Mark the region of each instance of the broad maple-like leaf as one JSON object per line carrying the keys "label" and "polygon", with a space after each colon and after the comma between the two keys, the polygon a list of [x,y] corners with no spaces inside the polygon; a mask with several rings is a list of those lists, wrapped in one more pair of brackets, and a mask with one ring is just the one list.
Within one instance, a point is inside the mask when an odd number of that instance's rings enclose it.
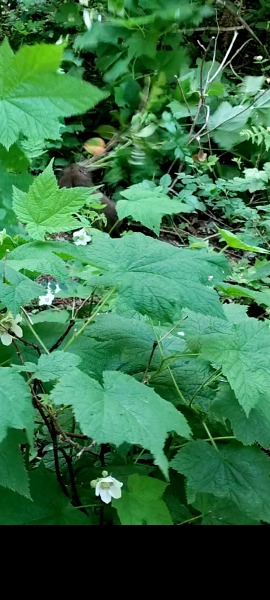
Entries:
{"label": "broad maple-like leaf", "polygon": [[137,474],[133,474],[128,479],[127,490],[123,489],[121,499],[112,501],[112,504],[116,509],[122,525],[173,525],[171,516],[162,496],[167,486],[167,484],[157,479],[141,476]]}
{"label": "broad maple-like leaf", "polygon": [[17,217],[22,223],[26,223],[26,228],[32,238],[39,240],[44,240],[45,233],[53,233],[66,231],[78,228],[78,220],[73,216],[86,202],[91,196],[91,189],[78,187],[69,189],[59,189],[56,178],[54,174],[51,162],[43,172],[43,173],[36,177],[28,192],[26,193],[14,187],[13,199],[13,208]]}
{"label": "broad maple-like leaf", "polygon": [[60,117],[67,117],[87,111],[107,95],[87,82],[57,72],[60,66],[63,54],[63,46],[44,44],[30,46],[22,46],[14,56],[7,39],[0,45],[0,87],[1,91],[0,106],[0,142],[8,149],[18,139],[21,133],[28,138],[41,139],[59,139]]}
{"label": "broad maple-like leaf", "polygon": [[257,448],[251,448],[243,447],[239,444],[230,444],[217,450],[207,442],[201,440],[187,443],[185,447],[178,452],[171,463],[171,467],[186,476],[190,487],[196,491],[210,493],[218,498],[222,498],[236,503],[239,509],[243,510],[248,516],[270,522],[270,459]]}
{"label": "broad maple-like leaf", "polygon": [[151,182],[146,181],[139,184],[135,184],[126,190],[120,193],[126,200],[119,200],[116,207],[119,218],[123,219],[127,217],[131,217],[136,221],[138,221],[159,235],[161,222],[164,215],[170,215],[180,213],[191,213],[194,209],[187,204],[185,204],[178,199],[172,199],[166,194],[161,186],[156,186]]}
{"label": "broad maple-like leaf", "polygon": [[167,477],[168,467],[167,459],[162,449],[168,432],[175,431],[180,435],[187,438],[191,437],[191,431],[185,418],[174,406],[157,395],[153,390],[137,381],[132,377],[118,371],[107,371],[103,373],[104,387],[95,380],[83,373],[72,374],[62,377],[52,392],[52,399],[55,404],[71,405],[77,420],[83,432],[100,443],[110,442],[118,446],[125,442],[139,445],[150,450],[156,462]]}

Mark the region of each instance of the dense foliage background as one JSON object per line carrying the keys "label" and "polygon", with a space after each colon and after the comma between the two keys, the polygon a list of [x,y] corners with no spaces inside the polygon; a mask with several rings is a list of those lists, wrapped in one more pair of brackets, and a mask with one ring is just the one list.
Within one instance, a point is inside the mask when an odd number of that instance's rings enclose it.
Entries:
{"label": "dense foliage background", "polygon": [[[270,390],[269,386],[270,234],[270,103],[270,3],[217,0],[121,0],[68,2],[55,0],[0,1],[0,387],[0,524],[162,524],[258,524],[270,522]],[[93,183],[62,187],[60,181],[62,170],[74,162]],[[105,193],[118,211],[112,225],[102,211]]]}

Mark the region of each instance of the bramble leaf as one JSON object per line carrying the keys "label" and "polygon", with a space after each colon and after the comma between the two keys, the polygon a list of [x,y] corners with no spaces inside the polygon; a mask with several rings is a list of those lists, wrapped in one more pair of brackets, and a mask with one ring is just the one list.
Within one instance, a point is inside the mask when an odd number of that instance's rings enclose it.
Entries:
{"label": "bramble leaf", "polygon": [[[18,52],[14,55],[6,38],[0,47],[0,87],[1,91],[0,108],[0,141],[8,150],[21,134],[27,137],[37,139],[60,139],[59,117],[67,117],[87,111],[106,96],[106,94],[87,82],[57,72],[60,66],[63,55],[63,46],[54,44],[44,44],[29,46],[21,46]],[[73,92],[76,84],[76,93]]]}
{"label": "bramble leaf", "polygon": [[162,496],[167,486],[167,484],[157,479],[141,476],[137,474],[129,475],[127,486],[128,490],[123,489],[121,499],[112,501],[112,506],[116,508],[122,525],[173,525],[171,516]]}
{"label": "bramble leaf", "polygon": [[183,437],[190,438],[191,431],[185,417],[168,402],[164,400],[151,389],[137,381],[132,377],[118,371],[104,371],[103,376],[104,383],[102,387],[97,381],[82,373],[64,376],[52,391],[52,401],[57,405],[71,405],[83,433],[101,443],[109,442],[118,446],[124,442],[139,445],[150,450],[154,457],[156,463],[167,477],[168,467],[167,459],[163,451],[163,446],[168,432],[175,431]]}

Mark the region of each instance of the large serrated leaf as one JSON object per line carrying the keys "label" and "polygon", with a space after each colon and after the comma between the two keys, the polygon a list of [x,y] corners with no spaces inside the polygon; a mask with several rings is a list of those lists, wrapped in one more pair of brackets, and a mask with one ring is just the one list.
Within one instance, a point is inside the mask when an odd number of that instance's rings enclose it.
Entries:
{"label": "large serrated leaf", "polygon": [[[89,275],[89,282],[94,283],[115,286],[119,289],[119,304],[125,303],[137,311],[158,319],[172,321],[177,319],[182,308],[187,307],[198,312],[209,314],[225,319],[224,314],[213,285],[224,278],[228,270],[227,261],[219,255],[201,250],[180,249],[160,241],[152,239],[141,234],[135,234],[119,239],[111,239],[105,236],[99,236],[90,247],[81,250],[82,259],[103,270],[102,275],[96,279]],[[209,276],[213,278],[209,285]]]}
{"label": "large serrated leaf", "polygon": [[0,443],[0,486],[11,489],[11,490],[28,498],[31,498],[29,488],[28,476],[26,471],[23,457],[20,450],[20,444],[25,442],[24,436],[21,431],[13,430],[9,430],[6,438]]}
{"label": "large serrated leaf", "polygon": [[25,429],[30,443],[32,442],[32,438],[34,426],[34,411],[30,391],[28,385],[20,374],[13,372],[12,368],[4,367],[0,367],[0,388],[1,392],[0,397],[0,412],[1,416],[0,425],[0,441],[2,441],[5,437],[9,428],[18,429],[20,430]]}
{"label": "large serrated leaf", "polygon": [[232,501],[222,498],[218,498],[210,494],[202,493],[196,493],[196,500],[192,504],[196,509],[202,512],[202,525],[252,525],[260,523],[260,519],[250,517]]}
{"label": "large serrated leaf", "polygon": [[70,504],[69,500],[63,493],[53,474],[42,465],[30,474],[30,488],[32,501],[29,500],[12,491],[1,488],[0,499],[0,525],[91,525],[91,520]]}
{"label": "large serrated leaf", "polygon": [[233,432],[237,439],[245,445],[250,445],[258,442],[263,448],[268,448],[270,444],[270,403],[268,399],[262,397],[258,406],[251,409],[248,418],[243,409],[239,404],[232,390],[228,384],[223,383],[220,386],[215,399],[211,406],[211,410],[215,416],[225,423],[229,419]]}
{"label": "large serrated leaf", "polygon": [[19,311],[20,307],[26,304],[43,293],[43,288],[35,282],[32,281],[28,278],[9,267],[2,260],[0,263],[0,276],[2,276],[2,282],[0,279],[0,300],[4,305],[7,308],[15,315]]}
{"label": "large serrated leaf", "polygon": [[[0,47],[0,87],[1,91],[0,110],[0,142],[8,149],[22,134],[29,138],[40,139],[59,139],[59,117],[67,117],[87,111],[107,95],[89,83],[57,72],[61,63],[63,52],[63,47],[54,44],[50,45],[43,44],[31,46],[22,46],[15,56],[6,39]],[[76,85],[76,93],[74,93],[74,85]]]}
{"label": "large serrated leaf", "polygon": [[223,147],[224,149],[229,150],[235,145],[242,141],[242,138],[240,134],[243,127],[248,120],[251,113],[251,108],[247,105],[232,106],[229,102],[225,101],[218,105],[218,107],[214,113],[210,116],[208,124],[208,129],[211,135],[217,144]]}
{"label": "large serrated leaf", "polygon": [[128,479],[128,491],[123,490],[121,499],[112,501],[112,504],[116,509],[122,525],[173,525],[171,516],[162,496],[167,486],[167,484],[157,479],[141,476],[137,474],[133,474]]}
{"label": "large serrated leaf", "polygon": [[200,440],[195,442],[189,442],[184,448],[180,450],[171,462],[171,467],[186,476],[190,487],[196,491],[209,493],[219,498],[223,498],[234,503],[250,517],[270,522],[270,459],[257,448],[243,447],[239,444],[230,444],[217,450],[205,441]]}
{"label": "large serrated leaf", "polygon": [[[100,314],[94,322],[72,345],[72,352],[78,354],[82,359],[82,363],[79,368],[89,374],[93,373],[100,378],[104,370],[119,370],[132,374],[145,370],[152,351],[155,338],[152,328],[146,322],[135,319],[129,319],[114,313]],[[151,362],[152,367],[158,366],[160,362],[160,356],[156,351]]]}
{"label": "large serrated leaf", "polygon": [[163,216],[181,213],[188,213],[192,212],[192,208],[187,204],[185,204],[179,200],[172,199],[166,194],[161,186],[156,186],[151,182],[146,181],[132,186],[125,191],[119,192],[126,200],[119,200],[116,207],[119,218],[123,219],[127,217],[131,217],[136,221],[138,221],[158,235],[160,231],[160,226]]}
{"label": "large serrated leaf", "polygon": [[13,368],[22,372],[29,372],[33,374],[35,378],[41,381],[46,382],[55,380],[66,374],[73,373],[75,377],[77,373],[77,366],[81,361],[80,357],[70,353],[61,351],[55,351],[50,354],[44,354],[39,357],[38,364],[26,362],[21,366],[13,366]]}
{"label": "large serrated leaf", "polygon": [[263,323],[253,319],[248,319],[235,324],[223,331],[220,328],[219,332],[203,336],[202,347],[202,356],[215,363],[220,363],[224,374],[227,378],[240,404],[248,417],[252,408],[256,406],[259,408],[261,399],[270,402],[269,373],[270,349],[270,332],[268,323]]}
{"label": "large serrated leaf", "polygon": [[[16,248],[7,256],[7,263],[15,270],[19,270],[26,269],[31,272],[36,272],[42,274],[49,274],[61,282],[65,281],[69,279],[69,271],[67,266],[63,259],[56,254],[56,249],[59,248],[58,252],[60,254],[62,246],[64,254],[67,250],[67,246],[71,249],[77,247],[73,245],[64,243],[55,244],[48,242],[30,242]],[[67,256],[72,258],[72,253]]]}
{"label": "large serrated leaf", "polygon": [[52,401],[58,405],[71,405],[77,420],[84,434],[94,439],[99,443],[109,442],[118,446],[124,442],[140,445],[150,450],[156,462],[167,477],[168,465],[166,457],[163,451],[163,446],[168,432],[175,431],[183,437],[188,438],[192,435],[189,426],[184,416],[172,405],[164,400],[151,389],[140,383],[130,376],[117,371],[108,371],[103,373],[104,386],[103,387],[95,380],[83,373],[62,377],[52,392]]}
{"label": "large serrated leaf", "polygon": [[53,170],[52,161],[40,175],[36,177],[28,192],[26,193],[14,187],[13,190],[13,208],[17,217],[21,222],[26,224],[26,228],[31,237],[37,240],[44,240],[45,233],[53,233],[66,231],[78,228],[78,221],[72,214],[77,213],[91,196],[91,189],[78,187],[69,189],[59,189],[57,183]]}

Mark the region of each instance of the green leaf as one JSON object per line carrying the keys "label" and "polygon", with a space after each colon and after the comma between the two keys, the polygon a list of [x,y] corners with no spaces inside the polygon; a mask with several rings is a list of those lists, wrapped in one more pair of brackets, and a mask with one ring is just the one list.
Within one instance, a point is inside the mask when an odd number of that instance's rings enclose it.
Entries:
{"label": "green leaf", "polygon": [[[100,268],[104,272],[97,279],[93,278],[91,269],[89,280],[92,284],[116,286],[119,291],[119,303],[122,308],[123,302],[138,312],[149,315],[161,321],[176,321],[179,317],[179,312],[183,307],[188,307],[192,310],[225,318],[216,293],[212,286],[223,279],[228,271],[228,265],[226,259],[220,255],[202,250],[180,249],[141,234],[134,234],[120,239],[111,239],[105,236],[98,236],[93,242],[90,248],[77,249],[77,256],[91,264]],[[209,278],[210,274],[213,279],[209,285]],[[88,279],[86,270],[85,278]]]}
{"label": "green leaf", "polygon": [[230,444],[217,450],[205,441],[200,440],[188,443],[183,449],[182,448],[171,462],[171,467],[187,477],[188,485],[196,491],[209,493],[219,498],[223,498],[235,503],[239,509],[251,517],[270,522],[270,459],[258,449],[243,447],[239,444]]}
{"label": "green leaf", "polygon": [[248,417],[252,408],[256,406],[260,408],[262,400],[270,401],[269,375],[268,375],[270,355],[270,333],[268,323],[263,323],[253,319],[249,319],[233,325],[228,329],[204,336],[202,343],[202,356],[215,363],[220,363],[224,374],[227,378],[240,404]]}
{"label": "green leaf", "polygon": [[122,525],[173,525],[171,516],[162,496],[167,486],[167,484],[157,479],[141,476],[137,474],[133,474],[128,479],[128,491],[123,490],[121,499],[112,501],[112,506],[116,509]]}
{"label": "green leaf", "polygon": [[74,93],[74,77],[57,73],[61,63],[63,52],[63,47],[54,44],[50,45],[43,44],[31,46],[21,46],[18,52],[14,55],[6,39],[0,47],[0,87],[1,91],[0,110],[0,141],[8,150],[21,134],[29,138],[50,139],[59,139],[59,118],[80,114],[88,110],[107,95],[83,80],[76,79],[76,93]]}
{"label": "green leaf", "polygon": [[0,229],[5,227],[10,235],[17,234],[18,230],[23,229],[22,225],[19,226],[12,208],[12,190],[14,185],[23,191],[27,191],[34,178],[27,172],[17,173],[9,172],[3,164],[0,164]]}
{"label": "green leaf", "polygon": [[241,87],[241,91],[242,93],[252,95],[252,96],[256,94],[260,91],[265,80],[265,78],[262,74],[261,76],[245,76],[242,82]]}
{"label": "green leaf", "polygon": [[70,504],[69,500],[63,493],[53,474],[42,465],[30,474],[30,488],[32,501],[29,500],[12,491],[2,488],[0,495],[0,525],[91,525],[91,520]]}
{"label": "green leaf", "polygon": [[187,213],[192,212],[192,208],[178,200],[172,199],[166,194],[161,186],[156,186],[145,180],[144,182],[131,186],[126,190],[119,193],[127,200],[119,200],[117,203],[117,213],[120,219],[131,217],[136,221],[138,221],[159,235],[160,231],[160,226],[163,216],[185,212]]}
{"label": "green leaf", "polygon": [[251,109],[246,105],[236,106],[232,106],[229,102],[225,101],[220,104],[215,112],[210,116],[208,124],[208,129],[215,142],[225,150],[231,150],[232,147],[242,141],[240,133],[243,127],[246,123],[251,113]]}
{"label": "green leaf", "polygon": [[139,445],[150,450],[154,457],[156,463],[167,477],[168,467],[167,460],[163,451],[163,446],[168,432],[175,431],[183,437],[189,438],[191,434],[187,421],[172,405],[161,398],[151,389],[140,383],[128,375],[117,371],[107,371],[103,373],[104,387],[84,373],[63,376],[52,392],[52,401],[57,405],[71,405],[83,433],[94,439],[99,443],[111,443],[118,446],[124,442]]}
{"label": "green leaf", "polygon": [[15,144],[7,151],[4,146],[0,145],[0,160],[1,164],[8,170],[6,171],[12,171],[16,173],[20,173],[27,170],[29,166],[29,162],[26,156],[19,146]]}
{"label": "green leaf", "polygon": [[[60,255],[61,249],[64,254],[70,249],[70,254],[66,256],[72,258],[72,250],[76,251],[76,246],[69,244],[65,244],[65,242],[56,244],[48,242],[30,242],[16,248],[8,254],[6,262],[14,269],[19,271],[24,269],[42,274],[49,274],[61,282],[69,280],[69,272],[68,267],[63,259],[56,254],[57,250]],[[40,288],[39,296],[43,292],[43,288]]]}
{"label": "green leaf", "polygon": [[78,228],[78,221],[72,214],[78,212],[91,196],[91,191],[87,188],[80,187],[68,189],[59,189],[57,183],[53,170],[51,161],[43,173],[36,177],[27,194],[18,189],[14,188],[13,197],[13,208],[17,217],[21,222],[26,223],[26,228],[31,237],[38,240],[44,240],[45,233],[53,233],[66,231]]}
{"label": "green leaf", "polygon": [[0,412],[1,416],[0,427],[0,442],[5,439],[8,429],[25,429],[30,443],[32,442],[33,431],[34,427],[34,410],[32,404],[32,400],[29,387],[21,375],[13,372],[12,368],[4,367],[0,367],[0,387],[1,391],[0,398]]}
{"label": "green leaf", "polygon": [[[145,370],[153,348],[153,344],[155,340],[152,328],[142,320],[126,318],[115,313],[100,314],[91,326],[85,330],[84,334],[78,337],[72,345],[72,352],[79,355],[82,360],[81,369],[89,374],[93,374],[100,378],[104,370],[120,370],[130,374],[136,373]],[[160,357],[158,352],[156,352],[151,363],[152,367],[157,367],[160,362]]]}
{"label": "green leaf", "polygon": [[196,496],[196,500],[192,503],[194,507],[202,513],[202,525],[252,525],[261,523],[259,519],[249,517],[244,513],[242,509],[239,509],[235,502],[222,498],[217,498],[211,494],[197,493]]}
{"label": "green leaf", "polygon": [[0,443],[0,485],[4,488],[8,488],[28,498],[31,498],[29,488],[28,476],[26,471],[23,457],[20,448],[20,444],[26,441],[23,436],[21,431],[9,430],[6,438]]}
{"label": "green leaf", "polygon": [[252,408],[247,418],[243,409],[239,404],[233,392],[228,384],[224,383],[220,385],[215,399],[211,406],[211,412],[224,423],[229,420],[234,434],[239,441],[246,445],[250,445],[256,442],[260,444],[263,448],[268,448],[270,444],[270,407],[269,400],[265,398],[261,399],[258,407]]}
{"label": "green leaf", "polygon": [[71,353],[60,351],[55,351],[48,355],[43,354],[39,357],[37,365],[34,363],[27,362],[23,365],[16,368],[22,371],[33,373],[35,378],[45,382],[52,381],[58,379],[64,375],[72,373],[76,377],[78,371],[76,366],[81,362],[81,358]]}
{"label": "green leaf", "polygon": [[244,242],[237,236],[231,232],[230,231],[219,228],[218,227],[218,231],[223,239],[224,239],[227,245],[227,246],[251,252],[265,253],[269,253],[269,251],[262,248],[256,246],[252,246]]}
{"label": "green leaf", "polygon": [[2,278],[2,282],[0,279],[0,300],[11,312],[14,316],[19,311],[20,307],[25,305],[35,298],[44,293],[44,288],[23,275],[17,272],[5,264],[3,260],[0,263],[0,275]]}
{"label": "green leaf", "polygon": [[204,383],[215,373],[208,361],[203,360],[200,358],[190,358],[183,356],[170,365],[170,370],[167,369],[159,375],[155,375],[150,383],[159,395],[177,406],[182,403],[176,389],[175,382],[186,402],[192,401],[193,406],[198,406],[207,411],[211,400],[215,398],[215,390],[208,386],[204,387]]}

